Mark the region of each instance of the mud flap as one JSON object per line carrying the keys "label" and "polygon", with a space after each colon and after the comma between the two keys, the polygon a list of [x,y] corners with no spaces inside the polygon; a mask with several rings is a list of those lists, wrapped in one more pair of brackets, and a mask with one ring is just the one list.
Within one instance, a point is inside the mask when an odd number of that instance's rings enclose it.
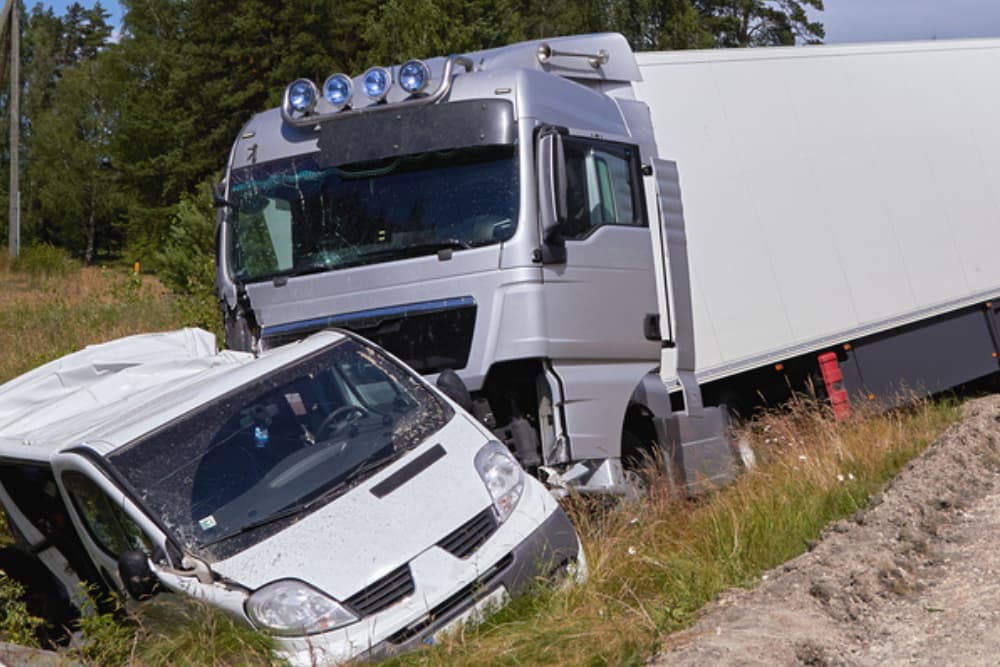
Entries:
{"label": "mud flap", "polygon": [[665,464],[671,467],[676,480],[692,495],[734,481],[740,465],[738,454],[731,445],[728,435],[728,417],[725,410],[713,406],[704,408],[698,417],[681,414],[673,414],[668,417],[654,419],[659,441],[662,445]]}

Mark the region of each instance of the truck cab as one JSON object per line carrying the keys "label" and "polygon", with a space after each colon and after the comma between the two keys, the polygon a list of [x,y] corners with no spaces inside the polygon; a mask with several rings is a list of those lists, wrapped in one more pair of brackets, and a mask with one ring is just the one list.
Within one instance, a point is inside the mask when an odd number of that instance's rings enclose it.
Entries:
{"label": "truck cab", "polygon": [[[623,36],[604,34],[523,43],[475,53],[372,69],[360,75],[333,74],[321,85],[301,78],[287,86],[282,106],[256,115],[237,137],[217,200],[219,206],[217,284],[228,344],[237,349],[265,351],[331,325],[352,330],[384,346],[421,373],[462,385],[469,409],[515,453],[522,464],[554,485],[621,493],[629,489],[629,472],[657,445],[667,447],[663,459],[681,485],[730,477],[733,461],[721,410],[702,406],[694,378],[690,311],[676,170],[658,158],[647,107],[631,94],[640,72]],[[673,211],[680,222],[672,234],[662,225]]]}

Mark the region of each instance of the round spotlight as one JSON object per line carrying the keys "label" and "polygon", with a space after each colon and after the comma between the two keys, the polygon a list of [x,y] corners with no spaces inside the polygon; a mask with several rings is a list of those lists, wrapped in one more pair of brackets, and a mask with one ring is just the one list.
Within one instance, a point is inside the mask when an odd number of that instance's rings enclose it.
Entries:
{"label": "round spotlight", "polygon": [[305,114],[313,110],[318,98],[318,92],[314,83],[307,79],[298,79],[289,85],[286,91],[286,98],[291,109],[296,112]]}
{"label": "round spotlight", "polygon": [[429,68],[426,63],[420,60],[410,60],[401,66],[399,72],[399,82],[401,87],[407,92],[411,94],[417,94],[424,90],[427,86],[430,80],[431,76]]}
{"label": "round spotlight", "polygon": [[338,73],[327,78],[323,85],[323,95],[328,102],[336,107],[342,107],[349,103],[351,99],[353,91],[352,81],[347,75]]}
{"label": "round spotlight", "polygon": [[362,83],[365,94],[376,101],[380,101],[384,99],[392,83],[392,78],[391,74],[387,69],[380,67],[372,67],[363,76]]}

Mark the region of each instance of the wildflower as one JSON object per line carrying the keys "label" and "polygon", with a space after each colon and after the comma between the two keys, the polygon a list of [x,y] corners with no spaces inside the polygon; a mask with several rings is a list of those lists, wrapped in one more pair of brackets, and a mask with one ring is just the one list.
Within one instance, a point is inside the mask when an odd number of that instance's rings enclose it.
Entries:
{"label": "wildflower", "polygon": [[806,455],[802,454],[804,455],[799,455],[799,460],[805,462],[807,459]]}
{"label": "wildflower", "polygon": [[628,550],[628,555],[633,556],[637,554],[637,551],[635,547],[629,545]]}
{"label": "wildflower", "polygon": [[837,474],[837,478],[838,482],[843,483],[845,479],[845,478],[843,474]]}
{"label": "wildflower", "polygon": [[848,477],[851,481],[855,480],[855,475],[854,477],[853,473],[848,473]]}

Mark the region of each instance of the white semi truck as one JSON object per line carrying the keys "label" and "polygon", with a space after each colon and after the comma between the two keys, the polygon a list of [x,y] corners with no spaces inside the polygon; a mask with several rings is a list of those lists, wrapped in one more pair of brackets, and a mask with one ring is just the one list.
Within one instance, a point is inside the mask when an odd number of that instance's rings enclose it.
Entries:
{"label": "white semi truck", "polygon": [[629,469],[652,442],[662,446],[676,479],[688,484],[731,476],[736,458],[726,435],[726,405],[745,408],[812,383],[844,414],[851,396],[891,399],[901,391],[938,392],[997,371],[1000,269],[992,250],[1000,241],[1000,91],[987,83],[1000,65],[1000,40],[633,54],[622,35],[598,34],[520,43],[486,51],[289,84],[281,107],[258,114],[239,133],[217,199],[219,210],[217,280],[229,346],[249,350],[270,348],[325,327],[346,327],[376,341],[459,396],[532,469],[544,470],[550,482],[588,490],[622,491],[629,487]]}

